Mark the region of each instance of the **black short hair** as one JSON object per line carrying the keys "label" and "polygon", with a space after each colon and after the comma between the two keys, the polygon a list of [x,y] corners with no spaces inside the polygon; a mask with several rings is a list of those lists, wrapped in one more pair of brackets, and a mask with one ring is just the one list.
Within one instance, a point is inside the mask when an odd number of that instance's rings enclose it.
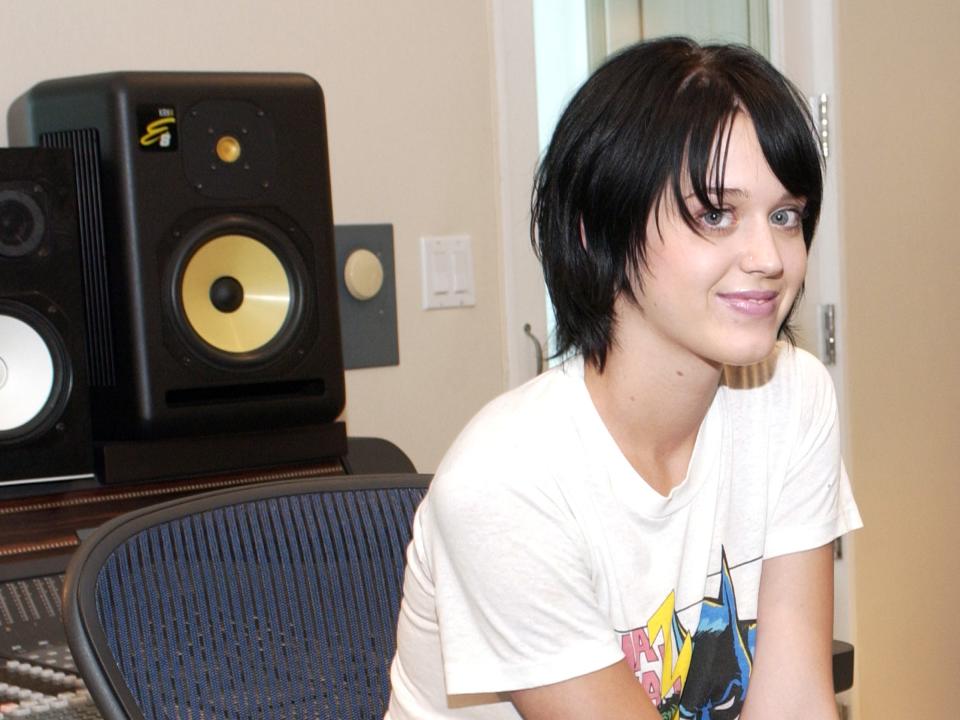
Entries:
{"label": "black short hair", "polygon": [[[635,303],[632,280],[640,278],[645,256],[647,220],[670,192],[683,219],[696,230],[683,198],[681,183],[688,179],[702,207],[717,210],[707,188],[716,187],[722,204],[724,139],[737,112],[746,112],[754,124],[762,152],[773,173],[791,194],[807,199],[801,229],[808,250],[821,211],[823,162],[813,120],[803,95],[759,53],[742,45],[700,45],[688,38],[670,37],[633,45],[609,59],[581,87],[562,114],[534,179],[531,232],[556,316],[557,355],[576,350],[602,371],[615,331],[614,302],[621,293]],[[779,333],[793,341],[789,323],[793,308]]]}

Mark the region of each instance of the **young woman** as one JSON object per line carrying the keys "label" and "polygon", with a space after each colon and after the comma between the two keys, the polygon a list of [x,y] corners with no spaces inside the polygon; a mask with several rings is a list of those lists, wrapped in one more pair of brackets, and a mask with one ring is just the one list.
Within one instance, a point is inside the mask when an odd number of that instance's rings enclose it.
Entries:
{"label": "young woman", "polygon": [[836,719],[831,674],[833,539],[861,524],[840,459],[836,401],[829,376],[814,357],[777,338],[791,338],[788,321],[801,290],[822,196],[821,162],[813,125],[800,94],[756,52],[738,46],[701,46],[673,37],[634,46],[610,60],[589,79],[563,114],[536,178],[533,208],[537,247],[555,312],[563,364],[493,401],[474,418],[448,452],[416,517],[405,580],[388,717],[394,720],[441,718],[787,720]]}

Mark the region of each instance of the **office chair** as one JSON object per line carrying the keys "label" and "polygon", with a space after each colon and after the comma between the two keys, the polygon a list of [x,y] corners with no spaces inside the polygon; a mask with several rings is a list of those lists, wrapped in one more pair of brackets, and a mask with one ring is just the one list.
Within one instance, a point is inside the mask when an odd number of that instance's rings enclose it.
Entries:
{"label": "office chair", "polygon": [[307,718],[353,720],[383,717],[389,693],[388,667],[393,655],[404,562],[413,515],[430,477],[412,474],[341,477],[269,483],[172,501],[124,515],[104,525],[82,543],[67,569],[63,608],[68,641],[78,668],[105,720],[179,718],[194,720]]}

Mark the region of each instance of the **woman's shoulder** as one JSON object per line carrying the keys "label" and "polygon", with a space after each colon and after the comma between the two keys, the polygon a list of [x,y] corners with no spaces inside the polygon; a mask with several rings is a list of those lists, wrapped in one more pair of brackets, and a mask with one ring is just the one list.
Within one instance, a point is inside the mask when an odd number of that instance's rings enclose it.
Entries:
{"label": "woman's shoulder", "polygon": [[576,392],[576,378],[563,365],[553,368],[522,385],[506,392],[490,401],[474,415],[458,436],[451,448],[454,454],[473,448],[483,451],[538,446],[559,430],[569,416],[571,395]]}
{"label": "woman's shoulder", "polygon": [[831,422],[837,412],[836,393],[830,373],[820,360],[804,349],[781,342],[770,356],[762,362],[751,366],[725,368],[723,378],[726,400],[731,413],[741,417],[757,419],[782,426],[795,433],[799,429]]}
{"label": "woman's shoulder", "polygon": [[489,489],[499,486],[508,486],[513,489],[535,482],[536,478],[548,476],[550,467],[574,434],[573,416],[578,377],[567,368],[561,366],[552,369],[521,386],[506,392],[487,403],[467,424],[447,451],[436,472],[434,483],[446,486],[458,486],[458,492],[481,485]]}

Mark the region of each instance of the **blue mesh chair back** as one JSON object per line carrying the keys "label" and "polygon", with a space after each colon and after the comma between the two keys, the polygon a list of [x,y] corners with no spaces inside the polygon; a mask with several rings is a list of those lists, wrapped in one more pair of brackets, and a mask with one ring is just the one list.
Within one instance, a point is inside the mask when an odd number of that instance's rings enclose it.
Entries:
{"label": "blue mesh chair back", "polygon": [[382,718],[386,708],[405,556],[414,512],[427,487],[427,475],[335,477],[266,484],[258,487],[222,491],[141,510],[111,521],[84,542],[67,571],[64,608],[68,639],[80,672],[105,718],[181,719],[326,718],[342,720]]}

